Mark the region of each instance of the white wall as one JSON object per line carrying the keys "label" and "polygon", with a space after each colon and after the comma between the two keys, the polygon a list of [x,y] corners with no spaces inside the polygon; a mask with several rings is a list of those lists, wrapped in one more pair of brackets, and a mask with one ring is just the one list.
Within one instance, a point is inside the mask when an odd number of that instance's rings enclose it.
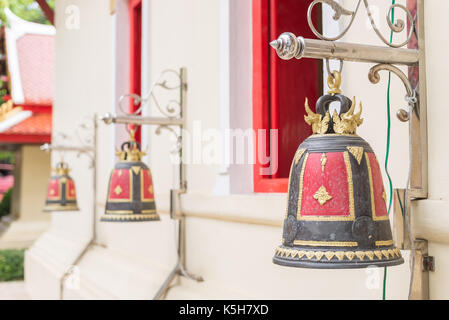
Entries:
{"label": "white wall", "polygon": [[[92,118],[95,113],[102,114],[112,109],[112,96],[113,88],[110,79],[114,76],[111,72],[111,18],[109,10],[109,1],[67,0],[58,0],[56,6],[56,55],[55,98],[53,112],[53,144],[80,145],[75,133],[80,123]],[[92,233],[93,180],[92,171],[89,167],[89,159],[85,156],[78,157],[73,153],[65,153],[64,158],[72,168],[71,174],[75,181],[80,212],[53,213],[50,230],[41,237],[26,254],[25,265],[25,276],[30,293],[35,297],[59,299],[59,279],[64,271],[73,261],[90,238]],[[114,159],[109,156],[113,144],[111,128],[100,127],[98,140],[99,144],[98,164],[98,200],[103,206],[106,195],[106,182]],[[52,153],[53,166],[60,158],[59,153]],[[60,132],[71,137],[67,142],[61,139]]]}

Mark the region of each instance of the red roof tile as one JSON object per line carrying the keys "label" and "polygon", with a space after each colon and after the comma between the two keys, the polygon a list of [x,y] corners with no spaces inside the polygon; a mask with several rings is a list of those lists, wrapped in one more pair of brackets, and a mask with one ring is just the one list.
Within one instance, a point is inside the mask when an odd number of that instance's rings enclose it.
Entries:
{"label": "red roof tile", "polygon": [[51,138],[52,120],[52,115],[49,113],[34,113],[33,115],[16,125],[1,133],[0,134],[0,142],[30,143],[41,143],[50,142]]}
{"label": "red roof tile", "polygon": [[17,50],[23,94],[25,99],[24,104],[33,105],[52,105],[53,101],[54,75],[55,49],[54,36],[34,34],[26,34],[17,40]]}

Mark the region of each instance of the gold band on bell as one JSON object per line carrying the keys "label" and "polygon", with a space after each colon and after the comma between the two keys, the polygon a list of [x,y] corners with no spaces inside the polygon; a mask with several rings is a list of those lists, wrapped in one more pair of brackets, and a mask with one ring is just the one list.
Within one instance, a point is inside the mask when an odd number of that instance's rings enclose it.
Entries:
{"label": "gold band on bell", "polygon": [[132,221],[153,220],[160,220],[160,216],[156,213],[152,213],[154,214],[126,214],[108,215],[102,216],[101,219],[103,221]]}
{"label": "gold band on bell", "polygon": [[79,211],[79,209],[77,205],[71,205],[63,206],[58,204],[56,205],[46,205],[43,209],[43,211]]}

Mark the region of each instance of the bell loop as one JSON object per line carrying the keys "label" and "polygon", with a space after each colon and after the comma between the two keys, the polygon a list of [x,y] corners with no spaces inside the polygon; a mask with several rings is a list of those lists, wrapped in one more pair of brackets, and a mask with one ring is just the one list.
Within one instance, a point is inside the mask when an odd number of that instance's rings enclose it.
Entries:
{"label": "bell loop", "polygon": [[70,169],[67,163],[63,161],[61,161],[57,163],[55,168],[52,170],[54,171],[56,175],[63,176],[68,175],[70,171]]}
{"label": "bell loop", "polygon": [[[305,115],[305,120],[307,124],[311,125],[313,134],[334,134],[355,135],[357,128],[363,123],[363,119],[361,117],[362,109],[362,105],[360,102],[359,111],[355,114],[356,103],[355,96],[352,100],[341,94],[340,86],[341,84],[341,73],[338,71],[334,71],[329,74],[328,81],[329,90],[327,95],[324,95],[319,98],[316,103],[316,114],[312,111],[308,103],[307,97],[305,103],[305,108],[307,115]],[[335,109],[332,114],[329,109],[332,102],[340,102],[340,109],[338,113]]]}
{"label": "bell loop", "polygon": [[339,94],[341,94],[341,88],[340,90],[341,82],[341,73],[337,71],[333,71],[328,77],[327,81],[329,89],[328,93],[332,95]]}
{"label": "bell loop", "polygon": [[120,157],[120,161],[135,162],[139,162],[146,153],[142,151],[141,152],[141,147],[139,143],[136,141],[135,136],[137,129],[135,128],[129,128],[128,131],[130,135],[130,140],[125,142],[121,145],[121,150],[116,152],[116,155]]}

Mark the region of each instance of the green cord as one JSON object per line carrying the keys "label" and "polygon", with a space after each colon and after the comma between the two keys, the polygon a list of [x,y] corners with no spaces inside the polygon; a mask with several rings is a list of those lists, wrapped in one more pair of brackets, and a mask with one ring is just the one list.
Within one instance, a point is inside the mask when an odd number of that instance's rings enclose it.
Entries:
{"label": "green cord", "polygon": [[[393,186],[391,178],[388,169],[388,164],[390,148],[391,121],[390,112],[391,109],[390,104],[390,94],[391,76],[391,72],[389,72],[388,82],[387,89],[387,141],[386,146],[385,169],[386,173],[389,183],[389,197],[388,214],[390,214],[390,210],[392,205],[393,193]],[[387,267],[384,267],[383,291],[382,299],[386,301],[386,289],[387,271]],[[391,22],[394,23],[394,6],[392,12]],[[391,31],[390,36],[390,43],[392,43],[393,37],[393,31]],[[395,5],[395,0],[392,0],[392,5]]]}
{"label": "green cord", "polygon": [[404,215],[404,209],[400,196],[399,191],[397,188],[396,192],[398,200],[401,210],[402,216]]}

